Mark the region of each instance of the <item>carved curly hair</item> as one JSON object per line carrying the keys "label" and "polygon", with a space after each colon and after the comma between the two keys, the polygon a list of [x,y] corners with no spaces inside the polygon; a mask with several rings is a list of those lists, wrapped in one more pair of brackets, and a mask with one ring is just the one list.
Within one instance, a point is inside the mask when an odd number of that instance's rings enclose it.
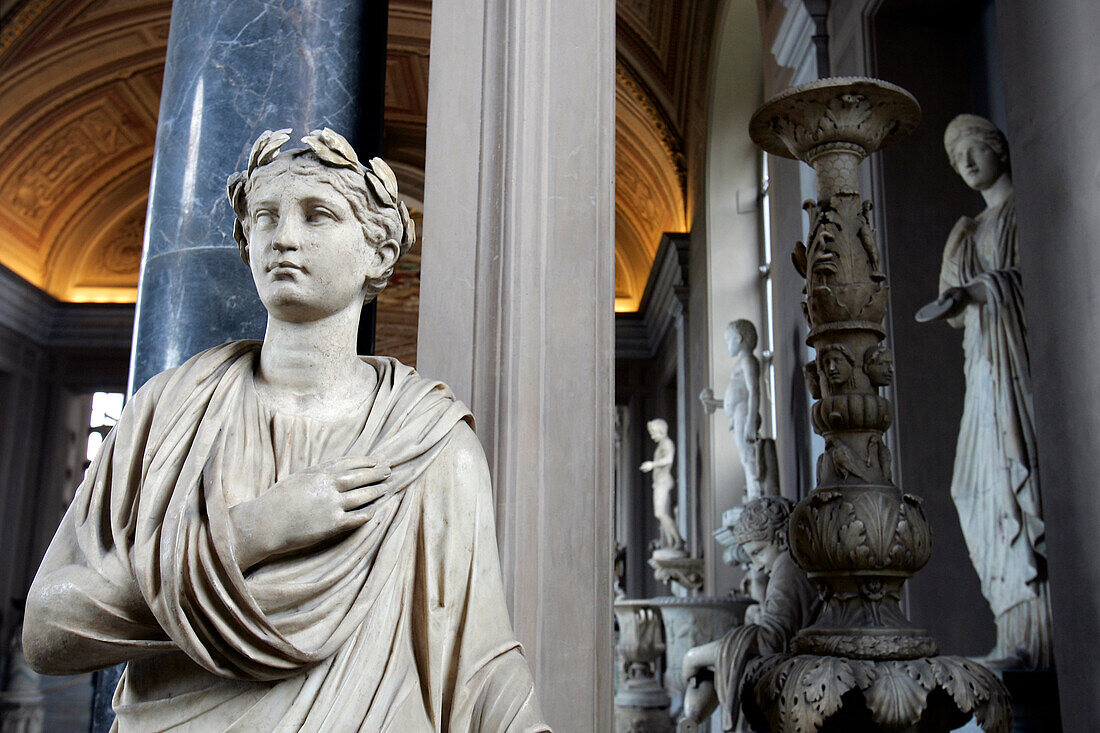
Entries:
{"label": "carved curly hair", "polygon": [[[347,140],[328,128],[311,132],[300,140],[308,147],[288,150],[280,162],[283,166],[269,167],[280,155],[282,146],[290,140],[290,129],[266,131],[259,136],[251,148],[247,170],[232,173],[227,182],[227,195],[236,216],[233,233],[243,260],[248,264],[248,232],[249,224],[248,197],[264,174],[292,170],[298,174],[310,176],[330,186],[345,198],[363,229],[365,239],[376,246],[391,240],[398,244],[398,260],[410,249],[416,239],[415,226],[404,203],[398,200],[398,191],[396,178],[389,166],[380,158],[373,158],[364,166]],[[369,283],[366,292],[366,301],[371,300],[382,291],[393,271],[392,267]]]}
{"label": "carved curly hair", "polygon": [[752,541],[773,542],[782,549],[786,549],[788,545],[788,522],[793,505],[792,501],[784,497],[772,496],[764,496],[753,500],[744,505],[743,511],[731,529],[735,541],[739,546]]}

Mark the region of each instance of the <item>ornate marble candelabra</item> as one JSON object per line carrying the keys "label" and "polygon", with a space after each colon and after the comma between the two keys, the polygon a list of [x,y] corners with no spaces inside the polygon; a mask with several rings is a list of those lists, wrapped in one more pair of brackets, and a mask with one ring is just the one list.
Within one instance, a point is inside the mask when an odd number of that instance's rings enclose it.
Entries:
{"label": "ornate marble candelabra", "polygon": [[791,554],[822,593],[823,609],[815,622],[795,636],[789,653],[761,657],[744,676],[743,709],[753,727],[775,731],[947,731],[975,717],[986,732],[1011,730],[1011,714],[1006,690],[998,678],[982,666],[964,658],[939,656],[935,640],[909,622],[899,606],[903,585],[931,556],[931,534],[918,497],[904,493],[892,482],[889,451],[882,437],[894,418],[890,402],[878,393],[882,380],[875,366],[882,358],[888,287],[870,218],[871,202],[861,199],[857,170],[860,161],[882,146],[907,136],[919,122],[920,108],[913,96],[892,84],[865,78],[832,78],[795,87],[767,102],[750,121],[753,142],[770,153],[807,162],[818,174],[818,200],[805,202],[810,216],[809,242],[797,244],[792,259],[806,281],[803,309],[810,326],[808,341],[818,354],[805,371],[816,400],[812,411],[814,430],[825,438],[826,450],[818,460],[817,486],[793,511],[789,525]]}

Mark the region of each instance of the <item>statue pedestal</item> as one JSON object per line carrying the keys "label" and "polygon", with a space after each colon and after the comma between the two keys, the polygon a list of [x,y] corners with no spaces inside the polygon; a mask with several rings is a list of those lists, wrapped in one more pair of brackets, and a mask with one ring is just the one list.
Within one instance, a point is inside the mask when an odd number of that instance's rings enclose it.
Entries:
{"label": "statue pedestal", "polygon": [[649,565],[655,570],[654,575],[658,582],[665,583],[676,582],[689,591],[696,590],[702,587],[704,581],[703,574],[703,559],[689,557],[685,551],[672,548],[657,548],[649,560]]}
{"label": "statue pedestal", "polygon": [[745,610],[754,602],[749,598],[740,596],[730,597],[696,597],[686,598],[666,596],[650,599],[653,606],[659,609],[664,628],[666,663],[664,677],[665,688],[672,696],[671,709],[674,717],[678,717],[681,710],[685,686],[682,674],[682,660],[689,649],[721,638],[729,629],[739,625],[743,622]]}

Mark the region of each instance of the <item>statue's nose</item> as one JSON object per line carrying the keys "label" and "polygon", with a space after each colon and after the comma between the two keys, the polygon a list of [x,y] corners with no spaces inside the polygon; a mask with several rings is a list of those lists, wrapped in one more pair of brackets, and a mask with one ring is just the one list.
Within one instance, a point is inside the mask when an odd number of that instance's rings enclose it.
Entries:
{"label": "statue's nose", "polygon": [[272,248],[279,252],[296,251],[299,247],[301,229],[300,225],[295,222],[292,217],[284,217],[280,221],[272,241]]}

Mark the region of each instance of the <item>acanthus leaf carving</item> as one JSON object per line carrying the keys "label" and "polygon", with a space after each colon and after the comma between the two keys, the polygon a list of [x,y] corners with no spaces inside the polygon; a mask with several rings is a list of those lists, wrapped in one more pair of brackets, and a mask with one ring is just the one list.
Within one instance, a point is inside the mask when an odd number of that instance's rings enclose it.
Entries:
{"label": "acanthus leaf carving", "polygon": [[905,662],[886,662],[875,667],[874,681],[863,692],[874,721],[888,729],[904,730],[912,727],[918,723],[925,709],[931,685],[931,669],[922,669],[922,665]]}

